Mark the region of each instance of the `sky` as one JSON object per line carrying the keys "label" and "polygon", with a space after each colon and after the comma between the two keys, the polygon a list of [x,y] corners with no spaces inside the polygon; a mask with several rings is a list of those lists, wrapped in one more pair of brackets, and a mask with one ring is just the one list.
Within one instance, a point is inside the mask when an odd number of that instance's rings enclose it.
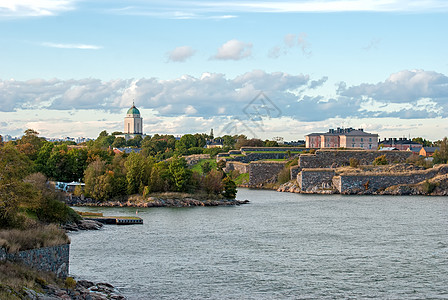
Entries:
{"label": "sky", "polygon": [[299,140],[311,132],[326,132],[329,128],[344,127],[362,128],[383,138],[420,136],[434,141],[448,136],[448,0],[361,0],[235,1],[63,0],[0,0],[0,135],[20,136],[29,127],[47,137],[97,137],[102,130],[123,131],[125,113],[134,102],[142,114],[145,134],[164,134],[209,133],[213,127],[215,135],[246,134],[249,138]]}

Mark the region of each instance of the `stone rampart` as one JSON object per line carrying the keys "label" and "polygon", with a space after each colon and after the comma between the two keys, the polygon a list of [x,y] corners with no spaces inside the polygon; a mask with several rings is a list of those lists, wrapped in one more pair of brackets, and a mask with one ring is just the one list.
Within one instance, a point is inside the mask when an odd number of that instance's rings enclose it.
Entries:
{"label": "stone rampart", "polygon": [[348,166],[350,162],[350,158],[358,159],[361,165],[367,165],[372,164],[375,159],[380,156],[385,155],[389,163],[398,163],[405,162],[408,157],[412,155],[412,152],[402,151],[379,151],[357,150],[319,150],[314,154],[302,154],[299,158],[299,166],[302,168],[332,168],[344,166]]}
{"label": "stone rampart", "polygon": [[286,161],[273,161],[271,162],[253,162],[249,164],[249,181],[248,185],[252,187],[258,186],[264,183],[268,183],[268,182],[272,183],[276,181],[278,173],[285,167]]}
{"label": "stone rampart", "polygon": [[232,161],[227,161],[225,170],[224,170],[226,173],[234,170],[237,170],[240,174],[249,172],[249,165],[245,163],[238,162]]}
{"label": "stone rampart", "polygon": [[311,148],[295,147],[241,147],[240,151],[243,152],[271,152],[276,151],[280,152],[293,151],[301,151],[308,150]]}
{"label": "stone rampart", "polygon": [[434,177],[434,176],[448,173],[448,167],[435,168],[421,171],[415,171],[411,173],[397,174],[384,174],[384,173],[365,175],[359,174],[347,175],[341,175],[333,178],[333,186],[342,194],[347,194],[370,193],[385,189],[392,186],[404,184],[415,184]]}
{"label": "stone rampart", "polygon": [[295,165],[290,167],[290,179],[296,179],[297,177],[297,176],[301,170],[301,168],[297,165]]}
{"label": "stone rampart", "polygon": [[17,253],[7,253],[4,249],[0,249],[0,260],[18,261],[23,263],[38,270],[45,271],[53,272],[59,277],[64,278],[68,276],[69,272],[69,244],[64,244],[64,245],[20,251]]}
{"label": "stone rampart", "polygon": [[301,190],[301,191],[305,191],[310,192],[319,189],[332,189],[332,180],[336,172],[332,169],[302,169],[300,173],[297,176],[297,182]]}

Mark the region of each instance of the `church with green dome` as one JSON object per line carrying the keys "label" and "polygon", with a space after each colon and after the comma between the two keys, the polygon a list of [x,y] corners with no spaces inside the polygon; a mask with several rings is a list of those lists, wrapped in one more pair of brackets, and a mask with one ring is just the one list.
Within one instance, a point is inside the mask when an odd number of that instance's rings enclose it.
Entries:
{"label": "church with green dome", "polygon": [[134,102],[132,106],[128,111],[124,120],[124,134],[128,137],[134,136],[137,135],[143,135],[143,120],[140,115],[140,111],[135,107]]}

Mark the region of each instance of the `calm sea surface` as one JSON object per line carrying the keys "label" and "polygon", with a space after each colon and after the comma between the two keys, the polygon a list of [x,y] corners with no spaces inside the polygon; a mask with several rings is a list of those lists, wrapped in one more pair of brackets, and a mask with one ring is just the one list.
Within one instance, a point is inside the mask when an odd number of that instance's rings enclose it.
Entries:
{"label": "calm sea surface", "polygon": [[[417,197],[305,195],[246,189],[239,189],[237,199],[249,199],[251,204],[235,207],[158,208],[138,209],[138,216],[144,219],[144,225],[122,226],[107,225],[99,231],[71,233],[70,274],[78,278],[111,283],[130,299],[363,299],[367,298],[386,299],[448,299],[448,197]],[[135,216],[137,209],[123,208],[83,208],[79,210],[101,212],[107,215],[122,215]]]}

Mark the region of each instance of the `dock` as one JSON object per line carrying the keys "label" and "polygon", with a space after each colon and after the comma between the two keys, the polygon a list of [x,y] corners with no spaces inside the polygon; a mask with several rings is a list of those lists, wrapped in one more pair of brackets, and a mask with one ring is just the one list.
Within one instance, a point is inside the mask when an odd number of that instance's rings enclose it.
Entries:
{"label": "dock", "polygon": [[114,216],[108,217],[102,217],[96,216],[98,217],[91,216],[93,217],[84,217],[84,219],[89,220],[93,220],[104,224],[121,225],[128,225],[143,224],[143,219],[142,219],[138,217],[112,217]]}

